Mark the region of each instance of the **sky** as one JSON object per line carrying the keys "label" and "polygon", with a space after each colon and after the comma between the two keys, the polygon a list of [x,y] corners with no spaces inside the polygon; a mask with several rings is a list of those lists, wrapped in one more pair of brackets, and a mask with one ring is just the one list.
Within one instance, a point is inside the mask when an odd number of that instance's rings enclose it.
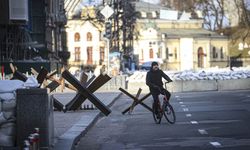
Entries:
{"label": "sky", "polygon": [[160,0],[142,0],[142,1],[150,3],[156,4],[160,2]]}

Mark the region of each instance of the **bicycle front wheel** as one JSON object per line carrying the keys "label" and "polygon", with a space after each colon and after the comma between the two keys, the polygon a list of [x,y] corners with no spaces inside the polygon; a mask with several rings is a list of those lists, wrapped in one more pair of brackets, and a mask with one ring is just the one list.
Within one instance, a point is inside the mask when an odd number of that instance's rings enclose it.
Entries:
{"label": "bicycle front wheel", "polygon": [[174,124],[176,120],[176,118],[174,110],[172,106],[167,102],[168,103],[164,103],[163,107],[164,111],[164,116],[167,121],[172,124]]}
{"label": "bicycle front wheel", "polygon": [[153,112],[151,113],[153,113],[153,117],[156,124],[160,124],[161,122],[162,115],[160,111],[159,110],[158,105],[155,105],[153,102],[152,107]]}

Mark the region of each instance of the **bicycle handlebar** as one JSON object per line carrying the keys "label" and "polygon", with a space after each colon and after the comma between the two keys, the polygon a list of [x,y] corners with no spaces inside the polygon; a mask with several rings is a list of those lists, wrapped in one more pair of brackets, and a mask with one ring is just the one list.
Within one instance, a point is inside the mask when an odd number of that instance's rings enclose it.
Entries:
{"label": "bicycle handlebar", "polygon": [[165,88],[166,90],[167,88],[167,86],[166,85],[171,82],[167,81],[166,81],[164,82]]}

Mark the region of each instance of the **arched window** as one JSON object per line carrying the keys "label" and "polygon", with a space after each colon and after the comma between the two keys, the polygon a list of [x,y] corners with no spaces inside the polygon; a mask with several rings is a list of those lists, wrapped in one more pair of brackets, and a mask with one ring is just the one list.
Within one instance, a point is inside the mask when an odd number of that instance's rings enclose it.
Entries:
{"label": "arched window", "polygon": [[177,59],[177,48],[175,48],[174,51],[175,59]]}
{"label": "arched window", "polygon": [[75,42],[79,42],[80,40],[80,35],[78,32],[76,34],[75,32],[74,39]]}
{"label": "arched window", "polygon": [[166,59],[169,59],[169,50],[167,46],[166,51]]}
{"label": "arched window", "polygon": [[87,34],[87,41],[92,41],[92,35],[89,31]]}
{"label": "arched window", "polygon": [[202,47],[199,47],[198,50],[198,66],[199,68],[203,68],[204,66],[204,53]]}
{"label": "arched window", "polygon": [[87,64],[92,65],[93,61],[93,48],[91,47],[87,47]]}
{"label": "arched window", "polygon": [[218,56],[217,51],[216,53],[216,49],[217,48],[213,47],[212,52],[213,58],[217,58]]}
{"label": "arched window", "polygon": [[78,62],[81,60],[80,55],[80,47],[75,47],[75,61]]}
{"label": "arched window", "polygon": [[149,54],[149,58],[154,58],[153,49],[151,47]]}

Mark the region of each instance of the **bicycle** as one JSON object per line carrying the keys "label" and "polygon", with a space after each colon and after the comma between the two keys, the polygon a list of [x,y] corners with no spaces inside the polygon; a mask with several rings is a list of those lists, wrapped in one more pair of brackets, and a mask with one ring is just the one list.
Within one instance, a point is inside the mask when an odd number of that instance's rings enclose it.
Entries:
{"label": "bicycle", "polygon": [[[158,102],[159,103],[155,104],[155,100],[152,105],[153,115],[154,120],[156,124],[160,124],[161,122],[161,121],[163,114],[165,118],[170,124],[174,124],[176,120],[175,112],[172,106],[169,102],[169,99],[167,97],[165,91],[164,94],[162,106],[160,100],[158,97]],[[167,83],[170,83],[168,82],[165,82],[165,89],[167,89],[166,86]]]}

